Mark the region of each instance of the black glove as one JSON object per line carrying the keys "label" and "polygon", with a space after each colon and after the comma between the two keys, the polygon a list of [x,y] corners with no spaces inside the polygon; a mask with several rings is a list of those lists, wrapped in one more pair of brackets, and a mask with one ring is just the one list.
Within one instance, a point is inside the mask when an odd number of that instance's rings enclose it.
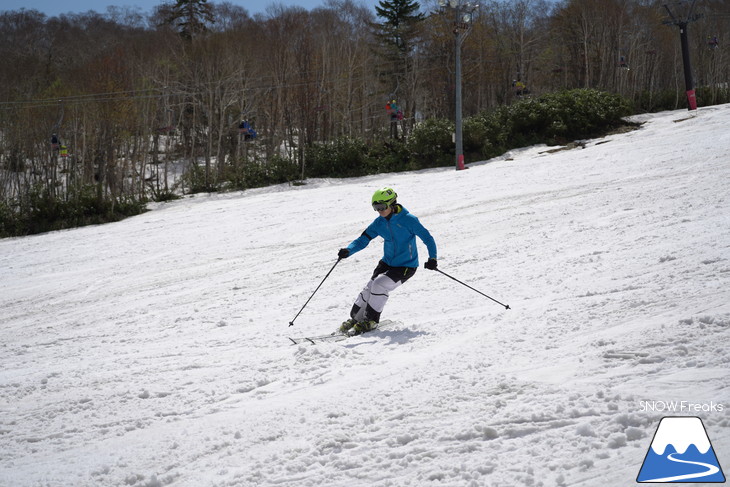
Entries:
{"label": "black glove", "polygon": [[338,253],[338,258],[343,259],[347,258],[350,256],[350,252],[349,249],[345,248],[341,248]]}
{"label": "black glove", "polygon": [[437,260],[433,258],[429,258],[427,262],[424,265],[425,268],[431,270],[436,270],[437,268]]}

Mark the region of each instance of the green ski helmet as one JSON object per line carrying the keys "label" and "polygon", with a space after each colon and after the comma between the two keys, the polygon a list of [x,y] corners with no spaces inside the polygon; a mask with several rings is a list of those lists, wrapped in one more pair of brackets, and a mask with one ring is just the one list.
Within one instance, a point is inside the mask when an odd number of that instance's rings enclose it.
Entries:
{"label": "green ski helmet", "polygon": [[389,187],[384,187],[374,192],[372,199],[372,205],[375,211],[381,211],[387,209],[387,208],[396,204],[397,197],[397,193],[393,189]]}

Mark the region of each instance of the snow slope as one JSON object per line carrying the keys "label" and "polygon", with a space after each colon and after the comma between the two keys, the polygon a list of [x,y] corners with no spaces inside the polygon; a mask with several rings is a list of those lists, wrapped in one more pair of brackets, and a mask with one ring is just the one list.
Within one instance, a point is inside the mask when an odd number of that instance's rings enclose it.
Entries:
{"label": "snow slope", "polygon": [[[721,465],[730,466],[730,192],[730,105],[700,109],[693,117],[682,111],[636,117],[645,123],[638,131],[587,142],[586,148],[555,152],[537,146],[457,172],[447,169],[342,180],[315,181],[305,187],[278,187],[239,193],[185,198],[123,222],[0,241],[0,486],[626,486],[634,483],[661,416],[701,416]],[[326,333],[342,322],[381,254],[381,241],[339,264],[293,326],[288,324],[336,260],[337,250],[358,236],[375,215],[368,203],[373,190],[391,184],[407,207],[431,230],[439,246],[439,268],[511,306],[509,311],[440,274],[423,269],[394,293],[382,317],[396,321],[395,327],[334,344],[291,345],[287,337]]]}

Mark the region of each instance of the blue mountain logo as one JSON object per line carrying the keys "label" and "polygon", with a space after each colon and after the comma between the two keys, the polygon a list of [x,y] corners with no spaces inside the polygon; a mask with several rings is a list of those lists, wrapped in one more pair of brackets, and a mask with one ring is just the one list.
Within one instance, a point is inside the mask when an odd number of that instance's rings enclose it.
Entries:
{"label": "blue mountain logo", "polygon": [[710,483],[724,483],[726,480],[701,419],[697,417],[664,417],[660,422],[637,478],[638,483],[648,483],[695,482]]}

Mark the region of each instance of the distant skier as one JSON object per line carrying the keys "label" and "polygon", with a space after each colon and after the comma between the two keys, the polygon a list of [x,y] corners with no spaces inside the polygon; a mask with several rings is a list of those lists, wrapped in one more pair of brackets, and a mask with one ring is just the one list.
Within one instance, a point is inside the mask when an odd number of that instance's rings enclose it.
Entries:
{"label": "distant skier", "polygon": [[519,80],[513,80],[512,86],[517,97],[520,97],[524,95],[529,94],[529,91],[525,83],[518,79]]}
{"label": "distant skier", "polygon": [[385,187],[373,193],[372,202],[373,209],[380,214],[366,229],[362,234],[345,248],[339,249],[338,258],[343,259],[365,248],[377,236],[384,238],[384,254],[369,281],[356,299],[350,314],[351,318],[342,323],[339,329],[342,333],[359,334],[374,329],[379,321],[382,312],[391,292],[413,276],[418,268],[418,258],[415,237],[419,237],[427,247],[429,258],[424,267],[430,270],[437,270],[437,249],[435,241],[428,230],[420,223],[419,219],[397,202],[397,193],[391,188]]}

